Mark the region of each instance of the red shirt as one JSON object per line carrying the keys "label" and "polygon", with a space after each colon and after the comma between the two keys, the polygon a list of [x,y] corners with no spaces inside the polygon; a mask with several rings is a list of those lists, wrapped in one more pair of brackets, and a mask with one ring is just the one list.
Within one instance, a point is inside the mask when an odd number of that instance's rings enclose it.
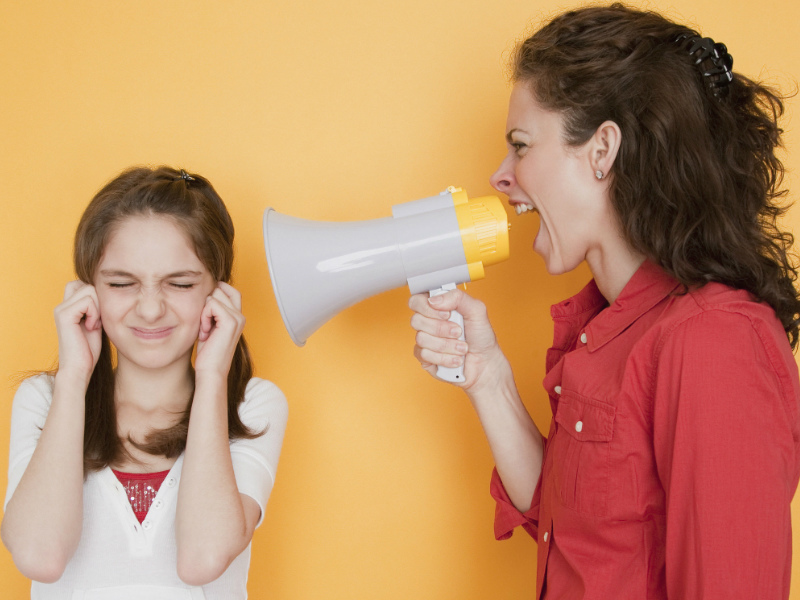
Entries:
{"label": "red shirt", "polygon": [[497,501],[495,537],[507,539],[520,524],[538,541],[537,598],[580,599],[786,599],[789,595],[792,550],[790,504],[800,477],[800,388],[797,365],[782,327],[769,306],[752,301],[749,293],[713,283],[681,296],[679,284],[650,262],[644,262],[612,306],[608,306],[593,281],[576,296],[551,308],[555,329],[553,347],[548,351],[545,384],[554,414],[545,448],[543,468],[530,511],[521,514],[511,503],[495,470],[490,490]]}

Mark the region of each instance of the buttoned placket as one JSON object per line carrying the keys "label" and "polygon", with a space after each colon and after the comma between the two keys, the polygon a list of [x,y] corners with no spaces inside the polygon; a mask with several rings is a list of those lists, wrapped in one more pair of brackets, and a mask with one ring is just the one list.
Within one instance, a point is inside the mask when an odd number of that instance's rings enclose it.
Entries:
{"label": "buttoned placket", "polygon": [[129,541],[132,556],[146,556],[152,553],[152,544],[156,531],[168,502],[176,501],[179,476],[182,459],[182,455],[171,469],[158,491],[143,521],[139,523],[131,505],[125,488],[113,472],[109,466],[102,471],[103,476],[116,505],[118,514]]}

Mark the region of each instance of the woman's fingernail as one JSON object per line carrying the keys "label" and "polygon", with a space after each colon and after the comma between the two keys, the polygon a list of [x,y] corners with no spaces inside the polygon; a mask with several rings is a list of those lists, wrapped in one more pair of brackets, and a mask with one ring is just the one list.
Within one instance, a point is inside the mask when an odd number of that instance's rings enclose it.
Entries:
{"label": "woman's fingernail", "polygon": [[463,357],[456,356],[451,358],[450,362],[453,367],[458,367],[459,365],[460,367],[463,362]]}
{"label": "woman's fingernail", "polygon": [[449,335],[452,337],[456,338],[460,337],[461,333],[461,329],[457,326],[454,326],[449,329]]}
{"label": "woman's fingernail", "polygon": [[456,350],[461,353],[466,353],[468,348],[467,344],[464,342],[459,341],[456,345]]}
{"label": "woman's fingernail", "polygon": [[428,299],[429,304],[433,306],[438,306],[443,302],[443,298],[440,296],[433,296]]}

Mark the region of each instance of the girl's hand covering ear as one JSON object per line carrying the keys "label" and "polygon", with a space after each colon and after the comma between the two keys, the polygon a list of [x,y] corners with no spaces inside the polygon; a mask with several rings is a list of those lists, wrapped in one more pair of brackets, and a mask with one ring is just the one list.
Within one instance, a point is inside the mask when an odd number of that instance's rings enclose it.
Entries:
{"label": "girl's hand covering ear", "polygon": [[59,373],[72,375],[84,379],[87,387],[100,353],[102,341],[102,326],[100,318],[99,303],[95,287],[80,281],[71,281],[66,285],[63,302],[55,308],[54,313],[58,337]]}
{"label": "girl's hand covering ear", "polygon": [[227,378],[233,356],[245,324],[245,318],[241,311],[242,302],[240,293],[230,285],[220,281],[216,288],[206,300],[206,304],[201,314],[196,357],[195,362],[195,372],[199,374],[205,372],[214,372]]}

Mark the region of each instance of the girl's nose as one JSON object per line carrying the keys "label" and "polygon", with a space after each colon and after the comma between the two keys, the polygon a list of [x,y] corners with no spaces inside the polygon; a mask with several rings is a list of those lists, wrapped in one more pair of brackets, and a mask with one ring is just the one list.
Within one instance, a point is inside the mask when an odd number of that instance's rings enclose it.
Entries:
{"label": "girl's nose", "polygon": [[165,304],[161,292],[156,290],[143,290],[140,294],[137,302],[136,311],[138,315],[148,322],[153,322],[162,316],[165,311]]}

